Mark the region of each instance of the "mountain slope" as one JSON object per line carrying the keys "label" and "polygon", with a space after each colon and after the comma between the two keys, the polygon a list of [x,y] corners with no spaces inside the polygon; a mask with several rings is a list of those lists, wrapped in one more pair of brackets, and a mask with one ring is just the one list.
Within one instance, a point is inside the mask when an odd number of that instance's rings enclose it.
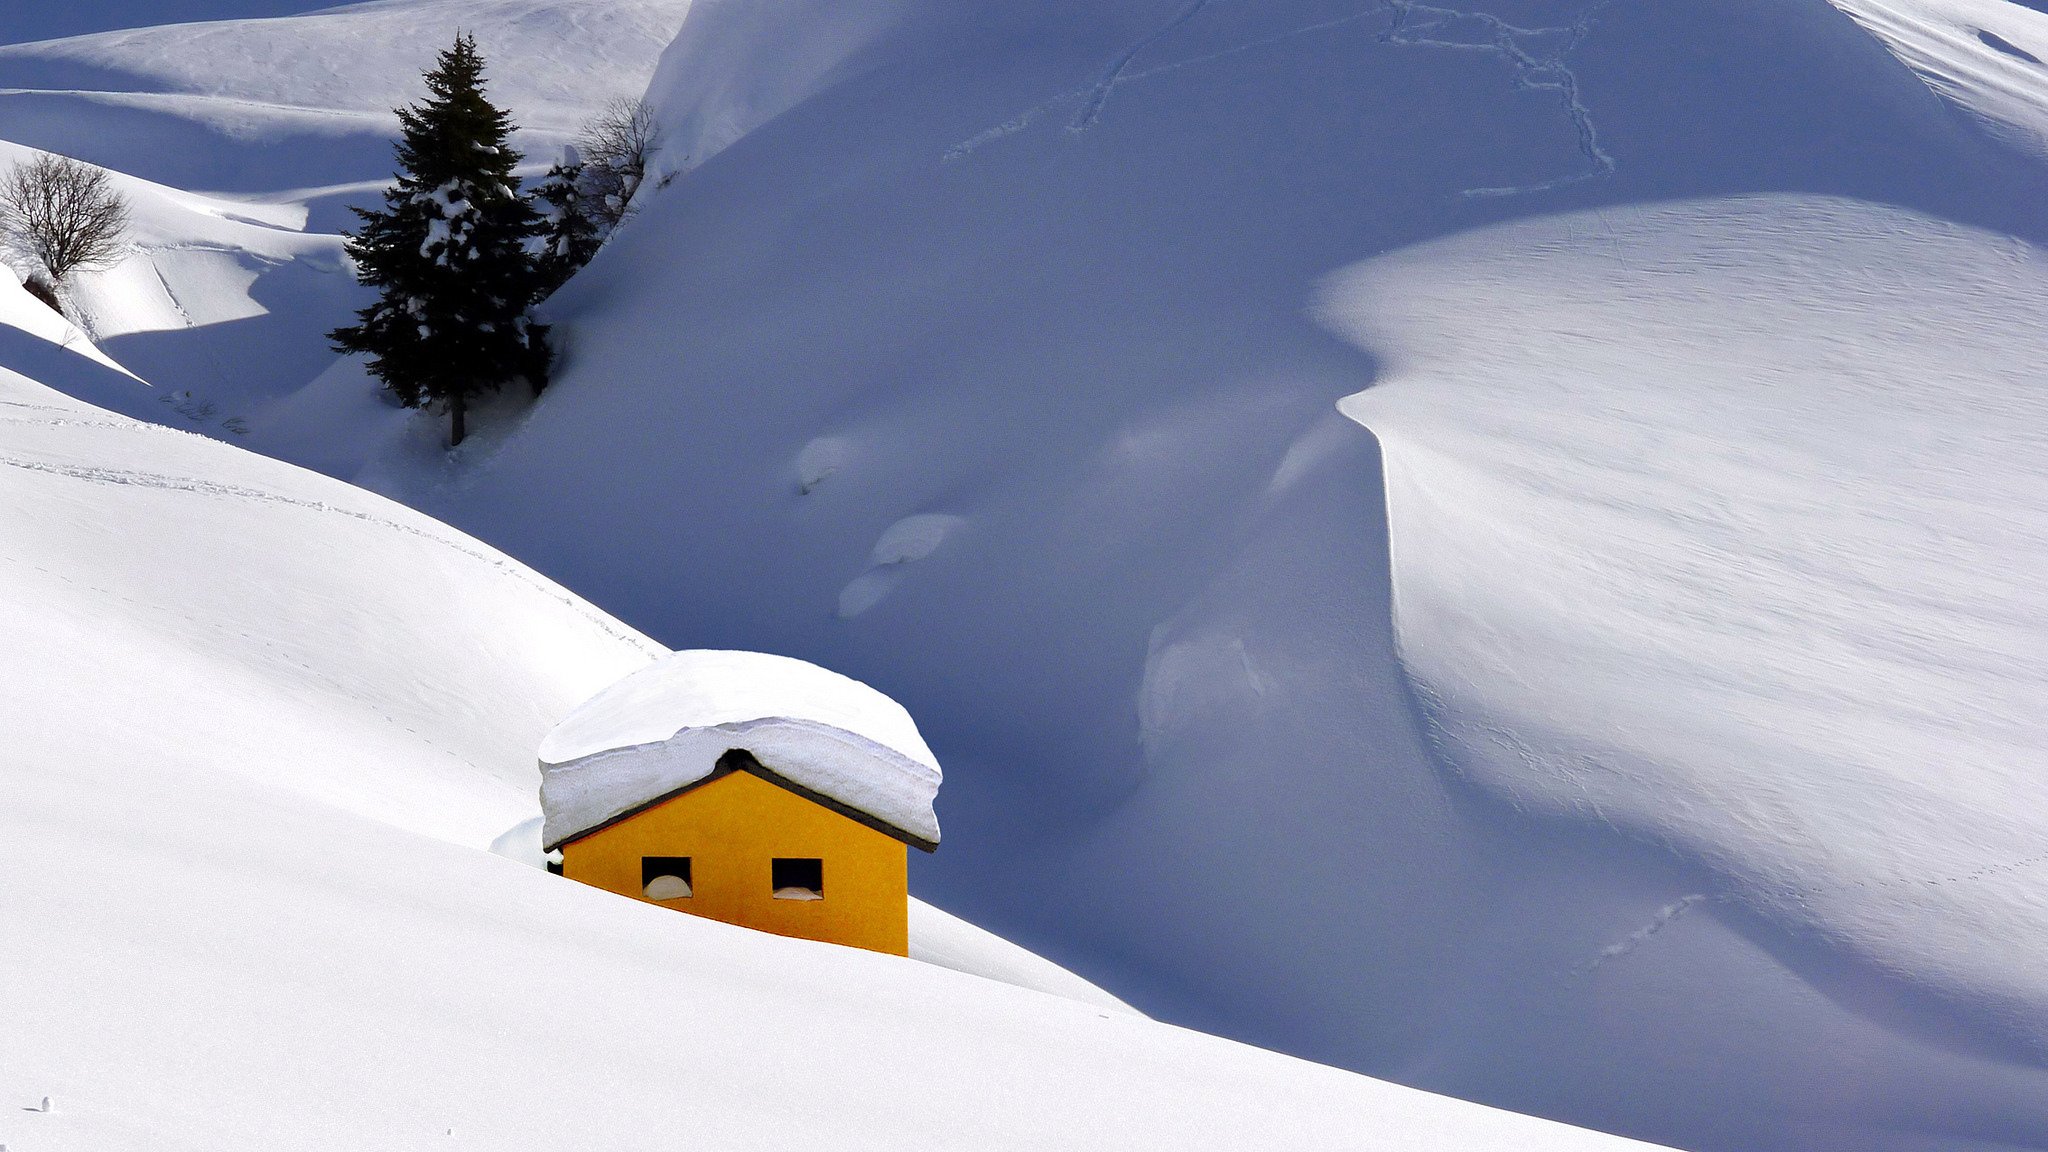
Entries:
{"label": "mountain slope", "polygon": [[690,0],[376,0],[290,16],[137,27],[55,40],[0,44],[0,138],[70,154],[142,177],[209,191],[269,193],[387,179],[395,108],[418,97],[418,78],[459,29],[473,33],[487,62],[492,95],[524,130],[514,141],[541,161],[609,99],[636,96],[656,57],[681,24]]}
{"label": "mountain slope", "polygon": [[[292,398],[336,364],[324,336],[364,303],[342,250],[339,230],[356,225],[347,207],[375,205],[392,168],[393,108],[421,97],[420,74],[461,29],[474,34],[487,60],[489,90],[521,127],[514,140],[539,169],[608,101],[637,95],[688,9],[688,0],[382,0],[323,11],[247,19],[130,28],[64,39],[0,45],[0,164],[40,147],[110,167],[136,213],[128,251],[117,265],[76,277],[74,307],[92,337],[141,376],[165,384],[148,409],[105,394],[94,401],[306,463],[325,464],[337,447],[386,435],[401,414],[359,386],[344,400],[346,428],[326,409],[319,428],[296,426]],[[138,5],[133,18],[148,22],[159,10]],[[282,419],[265,415],[283,397]]]}
{"label": "mountain slope", "polygon": [[[2025,766],[1936,772],[1871,757],[1873,721],[1929,763],[1981,746],[1980,720],[2023,754],[2038,701],[2021,602],[1924,542],[1960,539],[1995,566],[2021,555],[1977,495],[1869,478],[1900,513],[1868,539],[1773,542],[1736,511],[1840,495],[1820,465],[2006,477],[2025,450],[2006,367],[1969,340],[2030,349],[2029,332],[1970,317],[2034,295],[2031,254],[2043,239],[2039,13],[1990,0],[1680,0],[1676,3],[1140,0],[1084,4],[698,0],[652,79],[674,181],[548,309],[564,346],[559,379],[528,413],[511,397],[460,454],[439,451],[437,426],[380,405],[358,367],[219,374],[250,397],[244,442],[377,487],[498,543],[671,644],[772,648],[847,669],[907,702],[947,766],[947,852],[917,866],[916,889],[1097,976],[1149,1012],[1408,1082],[1697,1149],[1955,1150],[2048,1144],[2039,928],[2019,845],[2041,834]],[[189,146],[105,135],[107,155],[203,187],[300,188],[280,176],[331,159],[206,128]],[[1812,571],[1763,585],[1645,578],[1696,554],[1740,567],[1764,554]],[[0,74],[95,88],[73,47],[29,46],[0,59]],[[1904,706],[1870,669],[1896,658],[1957,707]],[[57,99],[70,134],[122,101],[42,93],[1,116]],[[1917,384],[1891,362],[1973,400],[1958,417],[1911,401]],[[1794,659],[1817,620],[1839,629],[1853,660]],[[1910,435],[1982,440],[2014,455],[1896,448]],[[269,195],[331,228],[338,191]],[[1799,706],[1773,700],[1744,654],[1752,641]],[[199,341],[164,329],[159,383]],[[290,116],[368,116],[342,93]],[[175,77],[156,78],[152,108],[189,104]],[[1856,615],[1842,597],[1877,590],[1888,614]],[[2031,488],[2011,482],[2012,524],[2029,524]],[[1636,456],[1689,447],[1648,472]]]}
{"label": "mountain slope", "polygon": [[[491,548],[380,498],[219,444],[96,410],[33,381],[20,368],[82,391],[113,368],[61,345],[40,304],[0,276],[0,550],[12,609],[0,621],[0,681],[17,717],[0,760],[0,829],[13,853],[0,881],[9,930],[0,957],[0,1008],[9,1022],[0,1071],[9,1099],[0,1140],[23,1149],[474,1147],[895,1147],[926,1128],[978,1148],[1258,1146],[1601,1150],[1643,1146],[1388,1085],[1080,1003],[890,957],[769,936],[629,902],[478,850],[477,843],[533,807],[533,746],[562,710],[650,656],[648,641]],[[1006,954],[943,927],[958,962]]]}
{"label": "mountain slope", "polygon": [[[527,420],[469,458],[478,475],[448,487],[391,457],[368,473],[408,499],[485,533],[672,642],[766,645],[847,667],[910,703],[949,766],[950,855],[922,869],[917,884],[1107,979],[1142,1008],[1323,1059],[1692,1148],[1919,1148],[2039,1141],[2047,1123],[2038,1027],[2014,1015],[2011,957],[2000,989],[1960,978],[1939,929],[1882,957],[1827,936],[1790,945],[1753,890],[1729,886],[1730,860],[1652,831],[1514,806],[1522,793],[1433,754],[1402,668],[1418,659],[1393,629],[1375,444],[1331,410],[1382,372],[1378,339],[1335,340],[1313,315],[1325,276],[1389,250],[1506,221],[1601,205],[1788,192],[1889,204],[2026,242],[2041,235],[2035,163],[1940,96],[1846,15],[1821,3],[1434,6],[1303,3],[906,6],[699,5],[652,86],[693,164],[554,304],[564,372]],[[1539,314],[1543,341],[1625,327],[1603,312]],[[1678,778],[1647,777],[1641,805],[1689,803]],[[1713,267],[1705,258],[1666,269],[1679,284]],[[591,442],[608,446],[605,468],[574,463]],[[1545,244],[1606,245],[1585,228]],[[1859,850],[1802,825],[1831,854]]]}

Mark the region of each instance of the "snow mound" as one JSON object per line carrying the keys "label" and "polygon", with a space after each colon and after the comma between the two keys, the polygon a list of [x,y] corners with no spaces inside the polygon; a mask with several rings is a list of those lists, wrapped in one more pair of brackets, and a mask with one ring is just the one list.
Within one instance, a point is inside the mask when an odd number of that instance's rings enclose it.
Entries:
{"label": "snow mound", "polygon": [[1343,403],[1385,450],[1398,636],[1440,746],[1463,772],[1513,803],[1597,820],[1702,859],[1765,917],[1849,950],[2037,1048],[2048,1038],[2048,692],[2048,480],[2048,408],[2035,367],[2048,358],[2048,254],[2012,239],[1895,209],[1827,198],[1765,197],[1594,212],[1496,229],[1370,262],[1332,282],[1326,306],[1333,325],[1386,357],[1386,378]]}
{"label": "snow mound", "polygon": [[980,927],[914,897],[909,902],[909,955],[911,959],[1135,1016],[1143,1015],[1119,998],[1053,962]]}
{"label": "snow mound", "polygon": [[763,765],[798,785],[873,817],[928,849],[940,840],[932,804],[941,781],[941,770],[906,710],[868,685],[801,660],[755,652],[686,650],[670,654],[608,688],[571,712],[540,744],[545,847],[551,849],[628,812],[710,776],[726,751],[744,747]]}

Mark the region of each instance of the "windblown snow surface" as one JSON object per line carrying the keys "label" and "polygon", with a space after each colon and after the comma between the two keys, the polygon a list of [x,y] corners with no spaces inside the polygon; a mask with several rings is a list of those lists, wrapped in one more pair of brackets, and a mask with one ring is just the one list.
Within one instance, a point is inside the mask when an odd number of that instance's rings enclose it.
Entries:
{"label": "windblown snow surface", "polygon": [[[912,912],[923,964],[752,932],[625,901],[481,850],[500,829],[534,809],[532,751],[554,716],[660,651],[643,637],[490,547],[377,496],[198,437],[122,418],[38,384],[28,371],[78,393],[134,381],[74,346],[12,278],[0,277],[0,552],[9,605],[0,622],[0,687],[9,703],[8,745],[0,755],[5,947],[0,949],[0,1142],[25,1152],[379,1147],[898,1148],[910,1123],[963,1147],[1602,1149],[1646,1146],[1404,1088],[1146,1020],[1017,948],[920,904]],[[1060,989],[1053,996],[943,967]]]}
{"label": "windblown snow surface", "polygon": [[[2039,424],[2026,369],[2041,362],[2048,16],[2002,0],[1490,0],[1458,7],[1380,0],[697,0],[651,78],[671,181],[548,308],[563,354],[555,384],[528,410],[513,397],[453,456],[436,448],[439,425],[382,406],[357,366],[240,370],[191,385],[207,326],[165,332],[147,379],[243,416],[240,442],[372,486],[501,546],[670,646],[774,650],[843,670],[906,704],[946,770],[944,850],[912,864],[919,893],[1064,962],[1152,1014],[1407,1083],[1692,1149],[1916,1152],[2048,1146],[2048,808],[2043,808]],[[335,197],[297,195],[291,150],[131,142],[140,175],[305,210],[283,230],[333,228]],[[79,50],[29,44],[0,55],[0,84],[66,66]],[[105,102],[72,101],[45,145],[113,123]],[[299,316],[313,330],[345,316],[341,289]],[[172,176],[216,163],[247,178]]]}
{"label": "windblown snow surface", "polygon": [[1385,452],[1398,638],[1440,745],[1465,772],[1520,805],[1602,821],[1708,862],[1727,884],[1706,899],[1733,900],[1935,995],[1952,997],[2025,1049],[2048,1033],[2040,950],[2048,935],[2048,719],[2048,509],[2039,467],[2048,454],[2048,402],[2035,371],[2048,347],[2037,318],[2048,304],[2048,256],[2006,238],[1891,208],[1833,199],[1757,197],[1594,212],[1490,230],[1367,263],[1331,282],[1331,322],[1384,354],[1384,378],[1342,407],[1375,431]]}

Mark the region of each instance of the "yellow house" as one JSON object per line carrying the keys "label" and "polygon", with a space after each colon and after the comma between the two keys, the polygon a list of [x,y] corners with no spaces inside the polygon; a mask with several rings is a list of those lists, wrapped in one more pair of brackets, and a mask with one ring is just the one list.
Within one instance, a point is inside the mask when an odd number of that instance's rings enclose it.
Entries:
{"label": "yellow house", "polygon": [[548,735],[541,749],[544,848],[560,852],[563,876],[646,902],[764,931],[905,955],[908,947],[907,848],[935,851],[940,833],[932,806],[942,774],[906,711],[870,686],[802,661],[749,652],[683,651],[667,655],[580,706]]}

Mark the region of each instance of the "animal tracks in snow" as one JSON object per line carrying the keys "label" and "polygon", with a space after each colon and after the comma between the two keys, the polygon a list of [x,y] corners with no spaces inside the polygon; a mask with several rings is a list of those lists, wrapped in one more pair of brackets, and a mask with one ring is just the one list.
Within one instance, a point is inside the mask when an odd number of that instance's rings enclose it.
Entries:
{"label": "animal tracks in snow", "polygon": [[547,598],[558,601],[612,637],[650,651],[657,651],[647,641],[627,631],[532,571],[503,556],[469,546],[452,537],[420,526],[325,502],[228,482],[137,470],[53,462],[0,456],[0,466],[64,477],[93,484],[120,485],[285,506],[321,514],[343,516],[391,531],[412,536],[452,551],[523,584]]}
{"label": "animal tracks in snow", "polygon": [[1612,173],[1617,164],[1600,145],[1595,123],[1579,92],[1577,76],[1565,62],[1590,32],[1596,18],[1613,0],[1603,0],[1582,12],[1569,26],[1520,28],[1487,13],[1469,12],[1395,0],[1386,0],[1393,11],[1392,24],[1382,36],[1382,42],[1447,50],[1486,52],[1498,56],[1513,68],[1516,89],[1557,91],[1577,134],[1579,150],[1588,167],[1582,171],[1527,185],[1466,188],[1461,194],[1467,197],[1499,197],[1546,191]]}
{"label": "animal tracks in snow", "polygon": [[[1725,898],[1696,893],[1684,897],[1660,909],[1647,924],[1614,943],[1603,947],[1594,957],[1574,968],[1581,974],[1588,974],[1610,961],[1627,956],[1697,905]],[[1969,872],[1951,876],[1902,877],[1885,886],[1921,885],[1930,886],[1965,884],[1995,876],[2020,872],[2048,863],[2048,851],[2022,859],[1984,865]],[[1801,899],[1822,894],[1822,888],[1800,889],[1797,894]],[[1870,886],[1862,882],[1847,887],[1861,888]]]}
{"label": "animal tracks in snow", "polygon": [[1145,49],[1169,36],[1190,21],[1210,4],[1213,0],[1194,0],[1171,20],[1121,53],[1099,81],[1086,95],[1082,109],[1069,126],[1070,131],[1085,131],[1099,120],[1103,108],[1130,65]]}
{"label": "animal tracks in snow", "polygon": [[1704,894],[1691,894],[1661,908],[1648,924],[1618,941],[1603,948],[1591,959],[1578,967],[1580,973],[1590,973],[1609,961],[1623,957],[1634,951],[1693,907],[1711,898]]}
{"label": "animal tracks in snow", "polygon": [[1397,0],[1386,0],[1348,15],[1289,29],[1197,56],[1134,69],[1141,55],[1189,24],[1218,0],[1193,0],[1166,22],[1115,56],[1094,85],[1058,95],[947,148],[941,159],[949,163],[966,159],[981,149],[1023,131],[1050,114],[1070,106],[1079,106],[1065,128],[1073,134],[1085,133],[1100,121],[1113,94],[1121,86],[1246,53],[1303,36],[1326,32],[1374,18],[1386,21],[1379,42],[1395,45],[1493,55],[1511,68],[1513,89],[1555,92],[1573,128],[1583,168],[1530,184],[1471,187],[1458,193],[1465,197],[1499,197],[1543,192],[1611,174],[1617,162],[1602,146],[1592,113],[1582,98],[1577,75],[1567,63],[1612,0],[1600,0],[1566,25],[1524,28],[1489,14]]}

